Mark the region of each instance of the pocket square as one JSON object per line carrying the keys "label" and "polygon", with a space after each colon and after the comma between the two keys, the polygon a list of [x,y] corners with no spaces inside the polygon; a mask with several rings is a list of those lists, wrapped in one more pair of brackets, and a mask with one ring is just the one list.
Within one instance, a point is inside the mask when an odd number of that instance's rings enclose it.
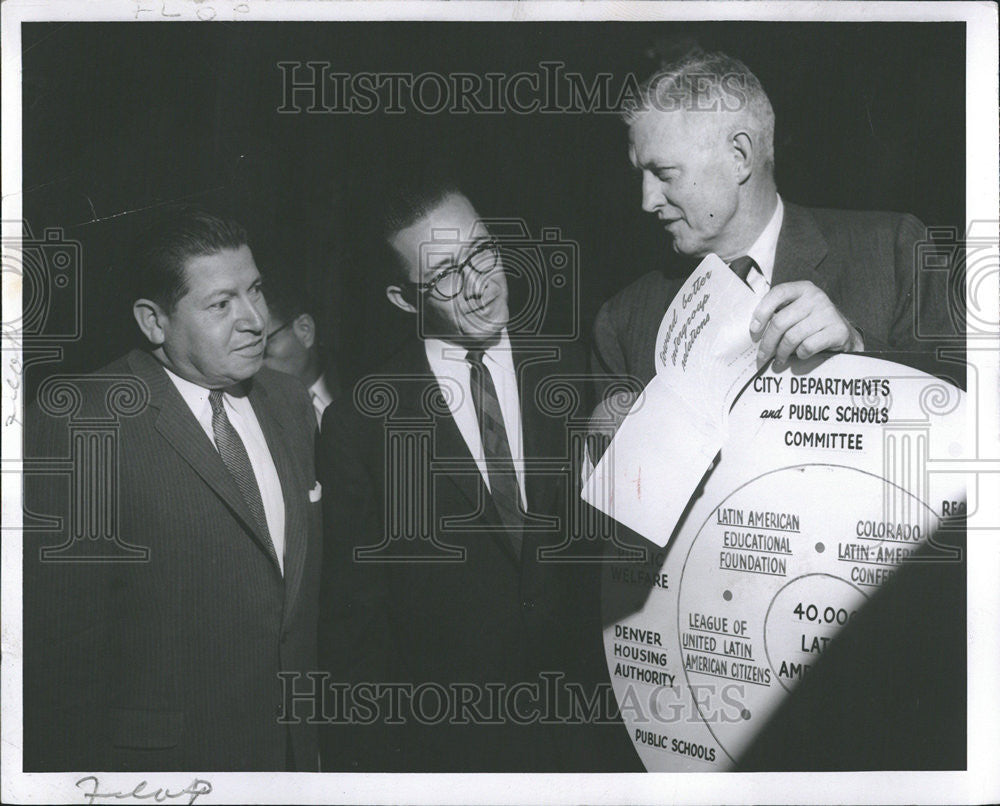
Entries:
{"label": "pocket square", "polygon": [[322,489],[321,484],[317,481],[315,485],[309,492],[309,500],[311,503],[320,502],[322,495]]}

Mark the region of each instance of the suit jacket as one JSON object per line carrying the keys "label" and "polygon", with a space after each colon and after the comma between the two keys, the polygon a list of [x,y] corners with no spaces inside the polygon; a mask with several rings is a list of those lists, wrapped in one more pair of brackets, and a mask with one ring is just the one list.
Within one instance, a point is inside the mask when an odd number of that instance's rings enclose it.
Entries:
{"label": "suit jacket", "polygon": [[[283,577],[220,455],[159,363],[145,352],[135,351],[92,375],[47,381],[26,419],[26,457],[75,466],[72,477],[27,474],[24,558],[24,680],[25,768],[40,770],[250,770],[317,769],[315,727],[278,721],[291,716],[279,672],[306,672],[315,669],[316,610],[321,552],[321,503],[309,501],[314,482],[315,417],[303,388],[290,377],[264,369],[252,380],[249,397],[281,480],[285,511],[285,564]],[[72,533],[108,535],[115,520],[118,545],[107,539],[67,541]],[[112,468],[110,483],[93,481],[105,462]],[[56,516],[62,520],[37,526],[40,516]]]}
{"label": "suit jacket", "polygon": [[[964,712],[964,688],[956,686],[953,697],[936,697],[945,704],[931,713],[909,705],[936,699],[913,697],[905,709],[885,699],[868,681],[886,678],[886,666],[913,667],[920,654],[903,649],[922,645],[911,636],[902,641],[885,641],[886,626],[901,611],[914,612],[915,601],[910,590],[901,599],[884,596],[841,639],[812,677],[789,698],[739,763],[742,770],[906,769],[935,766],[923,762],[935,754],[938,768],[952,768],[960,752],[940,752],[943,743],[929,739],[934,730],[953,736]],[[905,361],[932,372],[928,356],[940,340],[924,338],[928,333],[948,341],[965,332],[957,310],[949,311],[949,272],[926,272],[917,246],[928,238],[924,227],[915,217],[895,213],[810,209],[787,202],[778,241],[771,285],[806,279],[825,291],[841,312],[863,332],[866,352],[891,352],[890,360]],[[641,277],[603,305],[595,321],[592,365],[595,375],[632,376],[645,385],[654,377],[655,339],[667,307],[697,261],[680,261],[676,274],[656,270]],[[639,588],[627,592],[614,605],[623,614],[642,608],[647,592]],[[619,524],[613,525],[619,540],[641,547],[647,541]],[[841,705],[830,720],[816,716],[833,701]],[[965,591],[952,578],[946,582],[948,594]],[[875,714],[860,730],[853,716]],[[961,653],[943,653],[939,656],[953,659]],[[909,590],[913,575],[904,575]],[[964,571],[955,575],[964,585]],[[907,623],[925,624],[919,617]]]}
{"label": "suit jacket", "polygon": [[[525,456],[546,466],[528,466],[525,481],[529,513],[538,519],[525,531],[519,560],[487,489],[441,393],[420,341],[414,341],[376,375],[360,381],[353,392],[328,407],[322,424],[319,457],[325,494],[326,538],[321,610],[320,658],[337,685],[353,686],[347,707],[322,734],[323,770],[506,771],[640,769],[608,687],[600,629],[598,565],[573,561],[590,547],[571,541],[561,553],[545,559],[538,550],[557,547],[568,537],[567,504],[578,499],[578,469],[570,454],[566,414],[543,392],[543,379],[561,375],[576,389],[572,417],[584,418],[589,410],[577,387],[583,378],[583,355],[561,345],[559,361],[537,361],[515,348]],[[605,696],[604,720],[595,713],[572,724],[518,724],[517,714],[543,716],[532,702],[567,708],[567,682],[579,685],[587,698]],[[363,684],[400,683],[425,696],[418,709],[407,709],[404,694],[400,714],[386,701],[343,718],[353,700],[379,698]],[[524,687],[557,680],[559,691],[550,695]],[[439,692],[447,691],[448,704],[437,714]],[[472,704],[467,711],[456,705],[463,696]]]}
{"label": "suit jacket", "polygon": [[[922,271],[917,245],[928,237],[922,224],[913,216],[887,212],[866,212],[806,208],[785,201],[771,285],[806,279],[825,291],[844,316],[863,332],[866,352],[931,350],[936,344],[917,334],[930,334],[944,338],[964,332],[964,324],[957,329],[948,310],[948,273]],[[641,277],[603,305],[594,322],[594,372],[635,376],[645,385],[655,375],[654,356],[656,334],[666,309],[695,263],[683,262],[682,272],[672,276],[658,269]],[[919,296],[914,293],[916,279],[921,284]]]}

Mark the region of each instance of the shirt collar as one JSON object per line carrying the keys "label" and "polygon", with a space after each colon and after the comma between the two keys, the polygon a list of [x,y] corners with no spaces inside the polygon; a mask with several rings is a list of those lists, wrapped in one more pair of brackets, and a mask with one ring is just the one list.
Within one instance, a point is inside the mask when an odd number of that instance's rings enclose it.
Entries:
{"label": "shirt collar", "polygon": [[770,284],[772,278],[777,244],[783,218],[783,204],[780,195],[776,195],[776,207],[768,223],[757,239],[746,252],[748,256],[754,259],[761,272]]}
{"label": "shirt collar", "polygon": [[[204,411],[211,411],[209,397],[211,390],[194,383],[178,375],[165,366],[161,365],[191,410],[199,417]],[[223,390],[223,400],[228,402],[231,409],[235,411],[245,411],[249,405],[245,385],[239,385]]]}
{"label": "shirt collar", "polygon": [[[424,340],[425,350],[432,369],[436,374],[448,373],[450,367],[452,372],[456,362],[466,367],[466,357],[469,348],[438,338],[429,338]],[[504,328],[495,344],[486,349],[484,353],[484,360],[489,360],[492,365],[513,375],[514,369],[511,346],[506,328]]]}
{"label": "shirt collar", "polygon": [[210,390],[181,377],[164,366],[164,369],[189,407],[194,411],[198,411],[207,404]]}
{"label": "shirt collar", "polygon": [[328,406],[332,401],[332,396],[327,387],[325,381],[325,375],[321,374],[313,384],[308,389],[310,395],[314,398],[324,407]]}

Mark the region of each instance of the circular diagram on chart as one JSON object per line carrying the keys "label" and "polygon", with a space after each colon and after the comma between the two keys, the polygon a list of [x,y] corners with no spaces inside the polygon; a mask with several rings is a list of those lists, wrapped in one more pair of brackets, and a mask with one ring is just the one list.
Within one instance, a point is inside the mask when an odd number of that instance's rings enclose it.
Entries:
{"label": "circular diagram on chart", "polygon": [[[671,463],[700,468],[700,458],[678,448],[675,432],[649,421],[643,439],[626,443],[628,467],[642,468],[642,505],[623,494],[614,499],[626,518],[616,518],[655,545],[642,562],[622,556],[604,569],[602,595],[605,652],[610,680],[633,745],[646,768],[652,771],[714,771],[734,768],[758,740],[764,742],[781,706],[820,693],[801,690],[805,679],[823,680],[819,667],[842,658],[843,631],[864,635],[865,622],[850,627],[876,593],[911,561],[956,559],[947,542],[928,546],[940,524],[965,511],[965,471],[929,471],[929,462],[967,458],[963,396],[959,390],[918,370],[869,357],[839,355],[780,373],[765,371],[748,386],[729,415],[728,434],[717,464],[691,495],[685,474],[660,474],[675,486],[647,484],[647,475]],[[670,529],[656,526],[657,505],[670,495],[687,499],[687,510]],[[852,645],[851,652],[884,651],[884,644]],[[637,483],[624,475],[625,493],[639,492]]]}
{"label": "circular diagram on chart", "polygon": [[[676,646],[683,676],[700,716],[724,754],[734,762],[788,693],[822,658],[824,650],[863,607],[869,594],[886,582],[937,526],[937,516],[915,496],[877,476],[856,469],[833,465],[805,465],[772,471],[745,483],[713,509],[692,540],[680,568],[676,615]],[[708,702],[732,704],[727,711],[702,706]]]}

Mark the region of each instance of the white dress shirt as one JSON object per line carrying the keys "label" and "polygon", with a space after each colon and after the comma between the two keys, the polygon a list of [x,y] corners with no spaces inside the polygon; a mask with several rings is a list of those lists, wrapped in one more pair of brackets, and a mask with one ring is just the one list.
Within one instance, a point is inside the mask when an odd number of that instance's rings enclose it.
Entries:
{"label": "white dress shirt", "polygon": [[320,426],[325,409],[329,406],[332,401],[332,396],[326,385],[325,377],[322,373],[319,377],[308,389],[317,419],[317,425]]}
{"label": "white dress shirt", "polygon": [[[756,293],[764,293],[771,286],[773,274],[777,243],[783,219],[783,205],[780,195],[777,195],[777,201],[775,209],[768,223],[755,242],[744,253],[755,260],[767,286],[755,285],[761,278],[752,270],[747,280]],[[728,258],[731,260],[739,255]]]}
{"label": "white dress shirt", "polygon": [[[234,396],[226,392],[223,396],[224,409],[231,423],[245,446],[260,491],[266,519],[272,542],[283,573],[285,537],[285,511],[280,479],[265,438],[248,397]],[[209,399],[209,390],[180,377],[169,370],[164,368],[211,442],[216,447],[212,425],[212,411]]]}
{"label": "white dress shirt", "polygon": [[[472,398],[470,376],[471,372],[467,357],[468,349],[440,339],[425,339],[425,350],[431,368],[443,389],[453,418],[488,488],[489,482],[477,415]],[[516,376],[510,343],[506,330],[502,330],[498,343],[485,351],[483,363],[488,370],[496,389],[520,492],[522,505],[527,508],[524,474],[522,425]],[[459,393],[449,394],[457,386]]]}

